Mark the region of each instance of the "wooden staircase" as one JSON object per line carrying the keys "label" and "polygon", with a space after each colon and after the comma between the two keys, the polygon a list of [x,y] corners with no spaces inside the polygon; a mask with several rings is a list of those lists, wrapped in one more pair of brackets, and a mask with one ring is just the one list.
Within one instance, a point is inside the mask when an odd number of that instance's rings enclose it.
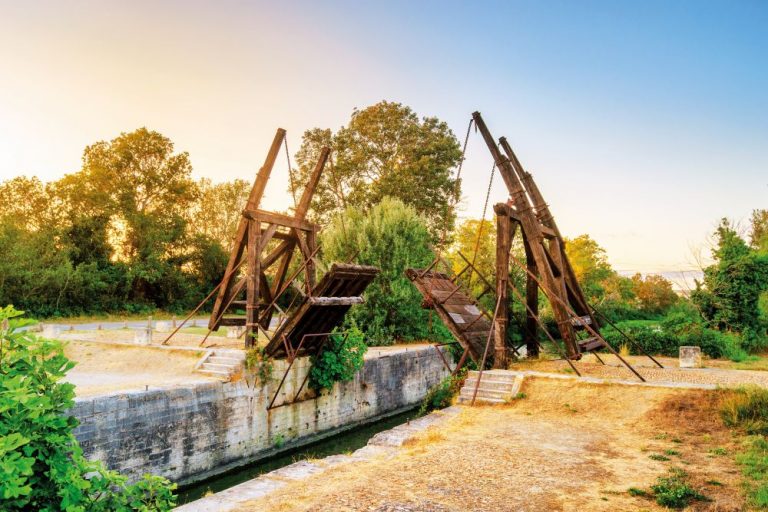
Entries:
{"label": "wooden staircase", "polygon": [[[507,403],[512,400],[517,396],[521,389],[523,381],[523,375],[519,373],[502,370],[489,370],[483,372],[475,401],[475,403],[498,404]],[[478,380],[479,371],[470,371],[466,380],[460,391],[458,403],[463,404],[470,404],[472,400]]]}
{"label": "wooden staircase", "polygon": [[231,376],[241,370],[245,359],[245,352],[238,350],[212,350],[207,353],[195,367],[195,371],[211,376],[217,377],[226,380],[230,380]]}

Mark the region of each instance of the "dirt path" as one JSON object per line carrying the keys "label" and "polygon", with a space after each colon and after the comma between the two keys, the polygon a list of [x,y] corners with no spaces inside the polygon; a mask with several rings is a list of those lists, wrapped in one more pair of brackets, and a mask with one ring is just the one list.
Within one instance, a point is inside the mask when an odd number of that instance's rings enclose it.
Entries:
{"label": "dirt path", "polygon": [[[768,387],[768,371],[739,370],[719,368],[679,369],[677,358],[657,358],[665,368],[659,368],[646,357],[633,356],[627,358],[639,373],[649,382],[686,382],[704,384],[714,384],[722,386],[736,386],[751,384]],[[584,376],[607,379],[627,380],[632,381],[638,379],[617,358],[609,354],[602,354],[601,357],[606,364],[599,363],[590,353],[580,361],[574,363],[579,372]],[[518,362],[513,362],[509,368],[513,370],[530,370],[551,373],[564,373],[576,375],[565,360],[525,360]]]}
{"label": "dirt path", "polygon": [[142,390],[148,388],[188,385],[199,382],[209,382],[217,380],[193,372],[194,365],[202,355],[204,351],[162,349],[147,347],[111,344],[95,342],[82,342],[70,341],[65,348],[65,355],[78,363],[67,375],[66,380],[76,385],[76,395],[80,397],[91,396],[119,390]]}
{"label": "dirt path", "polygon": [[[525,383],[526,397],[508,406],[467,408],[445,426],[429,431],[393,458],[347,464],[299,482],[293,482],[270,496],[244,504],[239,510],[309,511],[550,511],[663,510],[651,500],[629,495],[628,487],[647,488],[672,467],[683,467],[690,473],[693,485],[714,501],[694,504],[692,510],[742,510],[743,502],[739,492],[739,473],[729,456],[712,456],[710,449],[732,450],[730,433],[722,427],[715,412],[718,392],[602,386],[534,379]],[[672,449],[669,461],[652,460],[648,455],[659,454]]]}

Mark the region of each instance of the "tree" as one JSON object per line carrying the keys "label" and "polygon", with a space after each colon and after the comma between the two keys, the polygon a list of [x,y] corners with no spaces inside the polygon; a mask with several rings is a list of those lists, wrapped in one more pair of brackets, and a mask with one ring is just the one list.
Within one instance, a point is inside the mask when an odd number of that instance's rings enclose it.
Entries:
{"label": "tree", "polygon": [[311,213],[316,220],[324,224],[335,214],[348,207],[368,211],[385,197],[393,197],[412,207],[424,218],[431,233],[436,239],[444,230],[451,231],[456,216],[452,207],[459,193],[457,181],[451,176],[451,171],[459,162],[461,155],[459,143],[447,124],[434,117],[419,118],[410,108],[398,103],[383,101],[362,110],[354,110],[350,122],[336,133],[318,128],[305,132],[301,147],[296,156],[298,165],[297,186],[306,183],[323,145],[327,145],[333,149],[333,161],[323,176],[314,196]]}
{"label": "tree", "polygon": [[164,478],[148,476],[130,486],[125,477],[106,469],[103,464],[86,460],[73,433],[78,421],[67,413],[74,405],[74,386],[63,381],[64,376],[75,364],[64,356],[62,344],[57,341],[39,338],[28,331],[15,330],[19,322],[13,319],[23,314],[10,307],[0,308],[0,424],[0,497],[4,510],[9,512],[34,510],[78,512],[145,511],[167,511],[176,504],[172,491],[177,487]]}
{"label": "tree", "polygon": [[571,240],[566,240],[565,249],[566,254],[573,268],[575,274],[588,300],[595,301],[602,299],[606,292],[606,284],[615,274],[608,261],[605,250],[586,233]]}
{"label": "tree", "polygon": [[357,263],[379,267],[381,272],[366,290],[366,304],[353,307],[349,316],[352,322],[360,328],[374,344],[387,344],[396,339],[403,340],[424,339],[430,337],[428,312],[421,308],[422,297],[404,274],[405,268],[425,268],[433,259],[429,244],[430,237],[424,221],[413,208],[396,199],[385,197],[380,203],[366,212],[350,207],[342,214],[338,214],[321,234],[321,242],[324,249],[323,258],[326,262],[346,261],[355,254]]}
{"label": "tree", "polygon": [[738,332],[744,334],[745,348],[753,350],[766,345],[766,326],[760,315],[759,303],[761,295],[768,290],[768,255],[758,253],[745,242],[727,219],[722,219],[716,231],[717,246],[713,250],[714,264],[704,269],[703,282],[696,282],[696,287],[691,297],[705,319],[721,330]]}
{"label": "tree", "polygon": [[251,186],[246,180],[236,179],[230,182],[226,182],[213,184],[210,180],[204,178],[198,181],[199,198],[193,208],[192,223],[194,233],[204,235],[217,242],[226,250],[230,248],[250,192]]}
{"label": "tree", "polygon": [[631,279],[633,287],[640,309],[651,314],[657,315],[666,313],[672,305],[674,305],[678,298],[672,287],[672,283],[660,275],[650,274],[644,277],[640,273],[636,273]]}
{"label": "tree", "polygon": [[750,241],[750,246],[757,251],[764,253],[768,253],[768,210],[764,209],[757,209],[752,212],[751,218]]}

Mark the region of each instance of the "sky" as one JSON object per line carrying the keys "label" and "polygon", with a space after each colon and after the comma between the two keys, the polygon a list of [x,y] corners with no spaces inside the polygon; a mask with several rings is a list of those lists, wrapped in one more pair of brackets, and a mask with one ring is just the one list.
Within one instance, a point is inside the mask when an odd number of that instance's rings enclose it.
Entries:
{"label": "sky", "polygon": [[[0,181],[22,174],[53,180],[78,169],[85,146],[145,126],[169,136],[178,151],[189,151],[196,178],[253,180],[278,126],[287,129],[290,152],[297,151],[304,130],[316,127],[336,129],[347,122],[352,111],[385,100],[405,103],[421,116],[438,116],[462,139],[472,112],[479,109],[495,138],[505,134],[526,169],[533,174],[565,237],[587,233],[606,249],[610,263],[620,272],[665,273],[696,270],[709,252],[710,234],[720,218],[728,216],[746,229],[751,210],[768,206],[768,3],[762,1],[572,1],[436,2],[426,1],[348,2],[42,1],[0,1]],[[480,218],[493,160],[478,134],[470,135],[459,216]],[[289,205],[287,164],[281,159],[273,172],[263,207],[281,211]],[[505,201],[507,192],[497,174],[491,190],[490,203]]]}

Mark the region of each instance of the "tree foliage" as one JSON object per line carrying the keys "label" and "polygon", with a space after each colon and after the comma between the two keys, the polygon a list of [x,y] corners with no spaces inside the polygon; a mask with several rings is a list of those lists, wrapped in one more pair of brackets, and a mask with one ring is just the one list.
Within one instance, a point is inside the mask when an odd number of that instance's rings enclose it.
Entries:
{"label": "tree foliage", "polygon": [[386,197],[393,197],[412,207],[424,218],[431,233],[436,237],[444,230],[451,231],[456,216],[452,207],[458,191],[456,182],[450,173],[462,157],[459,143],[447,124],[434,117],[419,118],[410,108],[398,103],[383,101],[361,110],[354,110],[348,124],[334,133],[330,130],[317,128],[305,132],[301,147],[296,156],[299,165],[298,184],[306,183],[323,145],[327,145],[333,149],[333,162],[322,177],[312,203],[312,216],[323,223],[345,208],[355,208],[366,212]]}
{"label": "tree foliage", "polygon": [[26,331],[18,331],[14,318],[22,314],[11,307],[0,309],[0,430],[0,496],[4,511],[64,511],[68,512],[161,511],[170,510],[176,502],[172,492],[175,486],[165,479],[148,475],[135,484],[128,484],[127,479],[116,472],[108,470],[99,462],[87,461],[72,432],[78,421],[66,413],[74,406],[74,386],[63,381],[64,375],[75,365],[65,357],[61,342],[39,338]]}
{"label": "tree foliage", "polygon": [[[18,177],[0,184],[0,303],[14,303],[38,315],[51,316],[107,311],[135,311],[158,308],[178,310],[193,307],[222,276],[227,258],[219,240],[227,237],[233,223],[228,217],[216,217],[213,196],[231,200],[217,210],[239,215],[242,205],[233,205],[243,184],[238,182],[219,188],[206,182],[199,185],[190,178],[191,166],[187,153],[174,153],[171,141],[159,133],[143,128],[120,136],[109,142],[99,142],[85,148],[82,170],[45,185],[35,178]],[[195,213],[206,229],[197,230],[194,223]]]}
{"label": "tree foliage", "polygon": [[745,348],[752,350],[763,347],[768,343],[766,339],[766,321],[760,314],[760,298],[768,289],[768,256],[753,249],[745,242],[727,219],[722,219],[716,231],[717,244],[713,251],[714,264],[704,269],[703,282],[696,282],[696,289],[692,295],[692,299],[700,309],[703,316],[720,330],[735,331],[744,335]]}
{"label": "tree foliage", "polygon": [[361,264],[377,266],[382,271],[367,289],[365,304],[353,307],[349,315],[354,323],[363,331],[368,339],[377,344],[391,343],[394,339],[407,340],[424,339],[430,337],[428,312],[421,308],[422,297],[404,274],[405,268],[425,268],[432,260],[433,256],[429,245],[430,237],[423,219],[413,208],[394,198],[386,198],[366,212],[351,208],[336,216],[321,234],[321,242],[324,249],[323,259],[329,262],[346,261],[357,253],[356,261]]}

